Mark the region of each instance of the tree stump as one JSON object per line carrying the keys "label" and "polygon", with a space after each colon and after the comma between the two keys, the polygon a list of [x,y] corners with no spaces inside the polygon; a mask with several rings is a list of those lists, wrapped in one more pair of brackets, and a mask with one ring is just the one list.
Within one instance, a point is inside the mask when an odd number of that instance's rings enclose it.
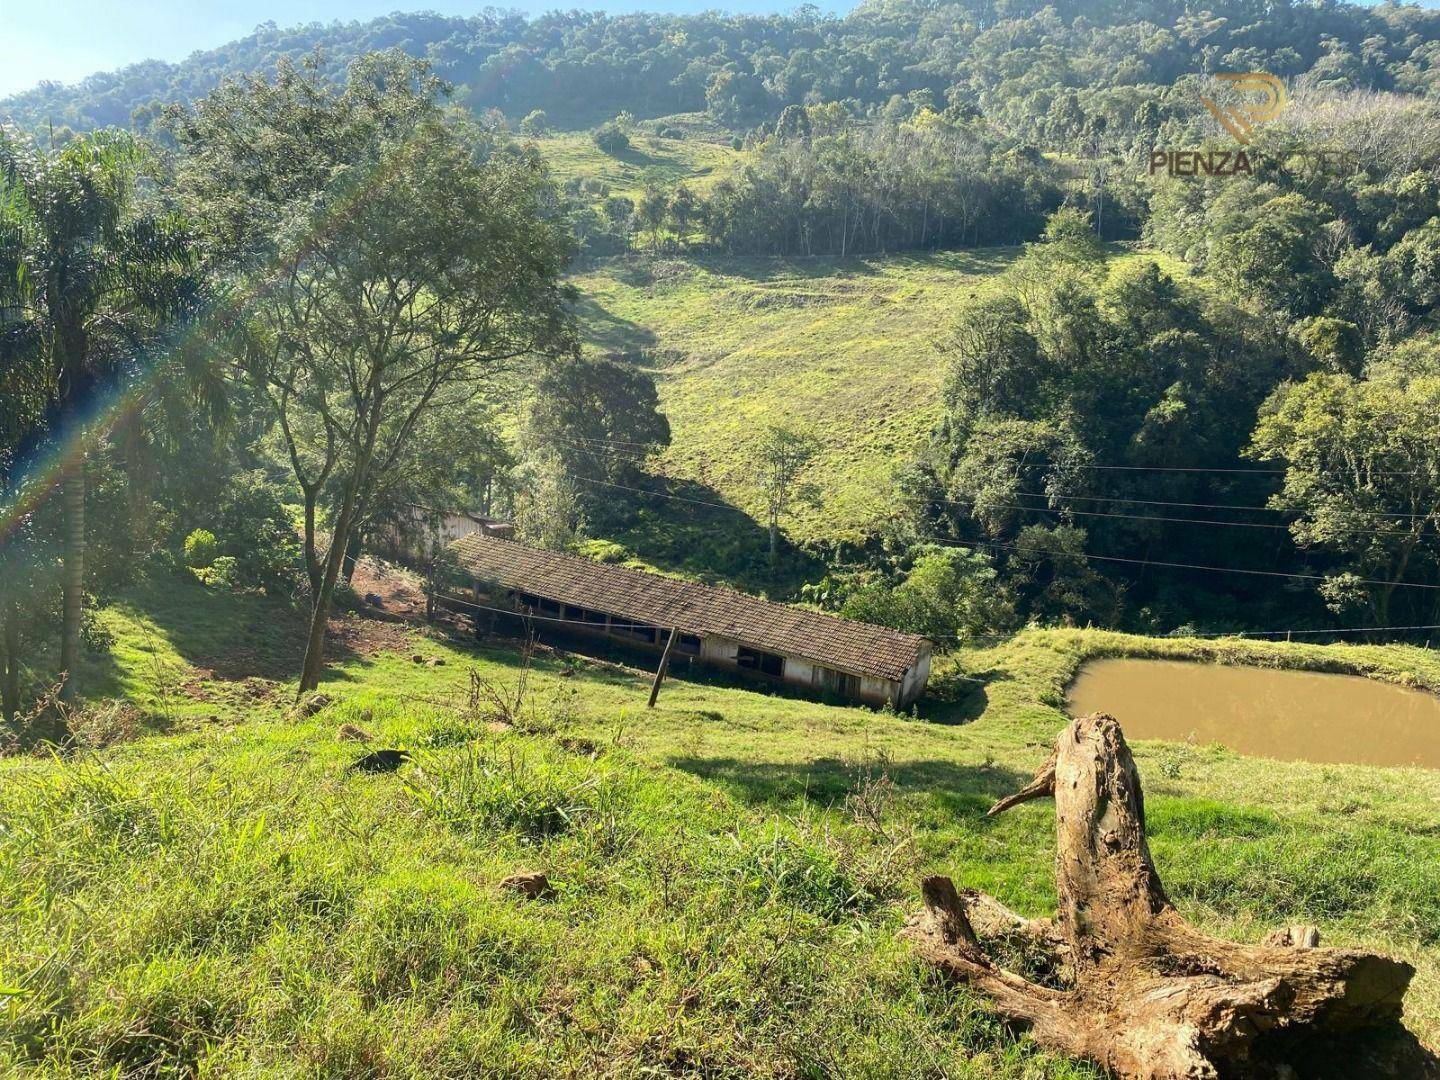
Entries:
{"label": "tree stump", "polygon": [[[1414,969],[1404,962],[1361,951],[1320,948],[1314,927],[1287,927],[1259,945],[1239,944],[1200,933],[1183,919],[1168,899],[1147,847],[1141,781],[1117,721],[1099,713],[1073,722],[1060,733],[1050,759],[1029,786],[991,807],[992,815],[1031,799],[1054,796],[1057,822],[1056,880],[1060,907],[1056,920],[1026,920],[984,894],[959,894],[948,877],[930,877],[922,883],[924,907],[903,932],[924,957],[952,978],[985,994],[1003,1017],[1049,1049],[1091,1060],[1126,1078],[1440,1076],[1437,1059],[1400,1025],[1403,999]],[[986,950],[1019,944],[1026,956],[1040,956],[1034,979],[1004,969]]]}

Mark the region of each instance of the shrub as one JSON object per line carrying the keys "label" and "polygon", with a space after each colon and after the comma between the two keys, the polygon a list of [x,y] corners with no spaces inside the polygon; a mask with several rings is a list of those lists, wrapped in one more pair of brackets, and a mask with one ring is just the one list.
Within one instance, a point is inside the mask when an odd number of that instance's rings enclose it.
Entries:
{"label": "shrub", "polygon": [[1013,596],[998,578],[988,556],[959,550],[931,549],[920,555],[904,581],[893,587],[885,583],[870,583],[850,593],[840,610],[847,617],[949,641],[971,639],[1012,626],[1015,616]]}
{"label": "shrub", "polygon": [[282,490],[259,471],[239,473],[228,483],[218,509],[217,524],[222,538],[218,553],[234,558],[236,583],[239,587],[260,589],[274,596],[293,597],[300,587],[303,576],[300,547],[291,518],[282,500]]}
{"label": "shrub", "polygon": [[184,542],[184,548],[186,564],[193,570],[202,570],[211,567],[219,553],[219,544],[215,534],[208,530],[201,528],[191,532]]}
{"label": "shrub", "polygon": [[580,554],[597,562],[614,564],[624,562],[630,558],[630,552],[622,545],[614,541],[599,539],[592,539],[584,542],[577,548]]}
{"label": "shrub", "polygon": [[630,147],[629,137],[617,123],[612,121],[603,125],[594,132],[593,139],[597,147],[603,152],[612,156],[622,153]]}
{"label": "shrub", "polygon": [[533,762],[513,751],[505,755],[489,748],[471,747],[448,769],[419,770],[406,785],[422,810],[461,832],[513,831],[535,842],[565,831],[581,820],[596,813],[613,809],[617,794],[615,784],[589,766],[566,762]]}
{"label": "shrub", "polygon": [[193,573],[207,587],[222,590],[234,591],[244,587],[247,583],[240,567],[239,560],[231,555],[216,556],[210,566],[193,568]]}
{"label": "shrub", "polygon": [[544,110],[536,109],[526,115],[520,122],[519,130],[522,135],[531,136],[539,136],[545,134],[549,129],[548,117]]}

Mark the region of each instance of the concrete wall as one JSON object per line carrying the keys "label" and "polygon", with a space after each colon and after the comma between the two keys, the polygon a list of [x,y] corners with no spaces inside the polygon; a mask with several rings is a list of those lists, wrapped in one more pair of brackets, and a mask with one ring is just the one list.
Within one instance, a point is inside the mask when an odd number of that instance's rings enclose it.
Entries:
{"label": "concrete wall", "polygon": [[919,698],[925,687],[930,673],[932,654],[929,644],[923,647],[916,665],[910,669],[898,687],[898,695],[895,703],[898,708],[905,708]]}

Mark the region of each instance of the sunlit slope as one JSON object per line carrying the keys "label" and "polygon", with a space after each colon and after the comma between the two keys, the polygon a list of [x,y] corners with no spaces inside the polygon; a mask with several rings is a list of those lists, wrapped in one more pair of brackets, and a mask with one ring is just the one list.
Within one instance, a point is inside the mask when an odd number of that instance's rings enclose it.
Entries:
{"label": "sunlit slope", "polygon": [[645,351],[653,364],[675,441],[663,464],[672,475],[706,482],[748,512],[760,510],[750,460],[765,422],[782,419],[809,427],[824,446],[810,477],[823,491],[819,505],[802,509],[791,532],[797,539],[858,538],[872,529],[892,508],[893,475],[923,443],[938,414],[944,363],[934,344],[961,299],[983,288],[1015,258],[1014,249],[847,260],[716,259],[659,261],[642,270],[617,259],[577,277],[590,343],[601,351]]}
{"label": "sunlit slope", "polygon": [[[587,336],[596,351],[642,354],[655,371],[674,441],[663,461],[667,473],[710,485],[752,515],[760,511],[752,464],[754,447],[767,421],[782,420],[808,427],[824,446],[808,477],[822,489],[819,504],[800,509],[788,530],[796,540],[855,540],[867,535],[894,510],[893,477],[912,459],[940,415],[945,359],[937,345],[960,303],[979,292],[1001,286],[996,279],[1021,253],[1015,247],[845,260],[807,260],[715,258],[607,261],[576,275]],[[1112,270],[1123,260],[1157,258],[1149,254],[1113,255]]]}
{"label": "sunlit slope", "polygon": [[707,134],[689,132],[684,139],[668,138],[639,131],[630,133],[630,148],[613,156],[601,151],[588,132],[558,133],[535,140],[557,182],[562,184],[575,179],[596,181],[605,186],[607,192],[590,192],[595,203],[602,202],[605,194],[637,199],[644,188],[647,179],[653,178],[667,187],[683,182],[699,193],[732,170],[744,154],[733,150],[725,142]]}

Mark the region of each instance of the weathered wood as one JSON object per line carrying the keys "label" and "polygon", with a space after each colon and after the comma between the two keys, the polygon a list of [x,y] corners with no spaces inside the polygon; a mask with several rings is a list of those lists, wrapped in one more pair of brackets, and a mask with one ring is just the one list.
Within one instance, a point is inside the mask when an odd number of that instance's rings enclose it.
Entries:
{"label": "weathered wood", "polygon": [[678,628],[672,628],[666,642],[652,685],[648,702],[646,708],[653,708],[656,703],[661,685],[666,673],[672,650],[678,634]]}
{"label": "weathered wood", "polygon": [[[1074,721],[1058,736],[1054,754],[1028,786],[992,807],[991,814],[1044,795],[1055,796],[1057,826],[1056,876],[1059,911],[1055,921],[1023,919],[984,894],[960,894],[948,878],[929,878],[921,885],[925,907],[903,932],[924,956],[951,976],[988,996],[1000,1014],[1052,1049],[1099,1063],[1122,1077],[1175,1078],[1386,1075],[1437,1076],[1436,1058],[1401,1027],[1402,1000],[1414,970],[1406,963],[1362,951],[1320,948],[1314,927],[1289,927],[1256,946],[1206,936],[1189,925],[1170,902],[1147,847],[1141,780],[1117,722],[1098,714]],[[1047,960],[1056,985],[1045,985],[999,967],[984,947],[1005,940],[1029,945]]]}

